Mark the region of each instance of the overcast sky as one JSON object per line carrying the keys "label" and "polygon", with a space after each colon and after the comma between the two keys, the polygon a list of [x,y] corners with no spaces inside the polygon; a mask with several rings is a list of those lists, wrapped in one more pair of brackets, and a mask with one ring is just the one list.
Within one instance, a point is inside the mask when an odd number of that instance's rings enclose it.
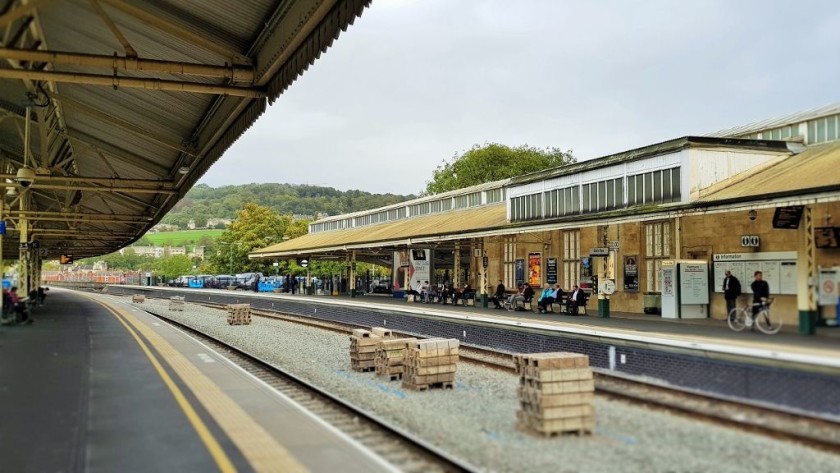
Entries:
{"label": "overcast sky", "polygon": [[562,1],[374,0],[372,5],[205,175],[201,182],[214,186],[270,182],[322,185],[380,193],[419,193],[440,162],[479,143],[491,142],[571,149],[579,161],[598,157],[690,134],[700,134],[840,101],[838,47],[840,43],[840,6],[834,1],[714,1],[710,0],[654,1]]}

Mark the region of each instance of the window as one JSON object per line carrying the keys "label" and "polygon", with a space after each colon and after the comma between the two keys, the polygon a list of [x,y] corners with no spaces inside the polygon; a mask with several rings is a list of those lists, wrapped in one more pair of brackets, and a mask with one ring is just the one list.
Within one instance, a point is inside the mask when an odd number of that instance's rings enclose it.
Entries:
{"label": "window", "polygon": [[586,184],[582,186],[583,205],[582,212],[596,212],[609,210],[624,207],[624,191],[623,178],[616,178],[597,182],[597,183]]}
{"label": "window", "polygon": [[515,237],[505,237],[503,243],[504,247],[503,252],[504,277],[503,280],[506,288],[511,289],[516,288],[515,273],[515,260],[516,250]]}
{"label": "window", "polygon": [[840,138],[840,115],[833,115],[826,117],[812,120],[807,123],[808,135],[808,139],[807,144],[812,145],[830,141],[834,141]]}
{"label": "window", "polygon": [[487,204],[502,202],[504,199],[504,193],[502,187],[497,189],[493,189],[485,191],[486,201]]}
{"label": "window", "polygon": [[457,209],[465,208],[467,207],[469,202],[468,197],[467,195],[462,195],[460,196],[456,196],[454,199],[455,202],[454,207]]}
{"label": "window", "polygon": [[446,199],[442,199],[441,202],[441,211],[447,211],[452,209],[452,201],[451,197]]}
{"label": "window", "polygon": [[580,272],[580,230],[563,232],[563,287],[567,290],[571,290],[572,285],[577,285]]}
{"label": "window", "polygon": [[661,292],[662,283],[661,278],[661,265],[662,261],[671,258],[671,245],[670,222],[659,222],[645,225],[645,260],[647,291],[652,292]]}
{"label": "window", "polygon": [[468,200],[468,204],[470,207],[477,206],[481,205],[481,193],[479,192],[474,192],[476,193],[471,193],[467,195]]}
{"label": "window", "polygon": [[437,200],[439,201],[434,201],[430,203],[431,211],[433,213],[439,213],[441,210],[441,201]]}
{"label": "window", "polygon": [[[628,180],[627,201],[628,205],[635,205],[661,203],[676,202],[681,200],[681,175],[679,166],[674,168],[656,171],[630,176],[626,179]],[[616,189],[620,188],[617,183]]]}

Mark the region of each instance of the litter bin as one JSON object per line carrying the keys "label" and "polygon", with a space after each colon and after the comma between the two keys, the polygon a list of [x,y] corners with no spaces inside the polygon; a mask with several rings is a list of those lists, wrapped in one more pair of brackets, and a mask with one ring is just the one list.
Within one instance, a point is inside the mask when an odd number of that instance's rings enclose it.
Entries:
{"label": "litter bin", "polygon": [[476,299],[477,305],[479,305],[483,308],[487,308],[488,306],[488,295],[486,294],[478,294],[476,295]]}
{"label": "litter bin", "polygon": [[649,314],[657,314],[661,313],[661,294],[658,293],[646,292],[643,297],[644,301],[644,313]]}

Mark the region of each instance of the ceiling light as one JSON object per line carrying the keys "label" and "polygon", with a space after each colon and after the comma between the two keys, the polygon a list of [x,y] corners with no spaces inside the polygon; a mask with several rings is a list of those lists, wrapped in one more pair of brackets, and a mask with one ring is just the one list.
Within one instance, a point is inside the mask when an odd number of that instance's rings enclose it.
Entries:
{"label": "ceiling light", "polygon": [[186,166],[182,166],[178,168],[178,173],[184,175],[189,173],[190,169],[190,168]]}

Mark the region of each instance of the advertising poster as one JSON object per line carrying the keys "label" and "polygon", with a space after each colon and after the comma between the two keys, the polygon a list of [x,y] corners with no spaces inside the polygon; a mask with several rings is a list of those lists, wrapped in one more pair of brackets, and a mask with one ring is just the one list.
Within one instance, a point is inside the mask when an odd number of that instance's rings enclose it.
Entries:
{"label": "advertising poster", "polygon": [[558,261],[557,263],[557,258],[547,258],[546,275],[546,282],[552,285],[556,284],[558,282],[557,269]]}
{"label": "advertising poster", "polygon": [[540,287],[542,279],[541,264],[541,253],[528,253],[528,280],[529,284],[533,287]]}
{"label": "advertising poster", "polygon": [[636,292],[639,290],[638,271],[638,256],[632,255],[624,257],[624,290],[627,292]]}
{"label": "advertising poster", "polygon": [[593,259],[590,257],[582,257],[580,265],[580,272],[579,287],[588,291],[594,291],[593,270]]}
{"label": "advertising poster", "polygon": [[408,271],[409,281],[409,285],[418,290],[423,281],[431,281],[432,272],[430,250],[415,250],[409,251],[400,251],[394,252],[394,261],[392,285],[395,291],[407,290],[408,288],[403,287],[405,282],[405,272]]}
{"label": "advertising poster", "polygon": [[519,287],[520,285],[524,284],[525,280],[525,259],[515,259],[515,274],[516,286]]}

